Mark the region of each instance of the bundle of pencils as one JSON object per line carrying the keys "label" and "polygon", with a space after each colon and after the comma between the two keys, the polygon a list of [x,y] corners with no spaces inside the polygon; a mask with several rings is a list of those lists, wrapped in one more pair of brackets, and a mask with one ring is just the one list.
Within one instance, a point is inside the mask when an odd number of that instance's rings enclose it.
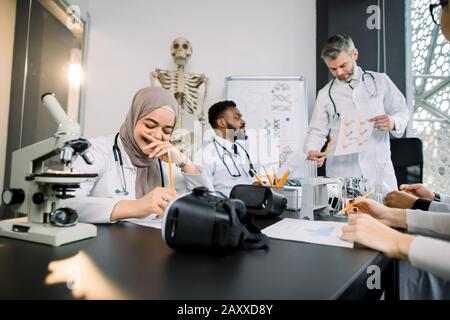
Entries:
{"label": "bundle of pencils", "polygon": [[[277,177],[275,169],[273,171],[273,178],[269,173],[269,172],[266,167],[263,166],[264,171],[271,186],[280,187],[282,187],[285,183],[287,180],[290,173],[290,170],[286,170],[286,172],[285,172],[280,180],[277,179]],[[258,181],[261,185],[264,185],[263,181],[261,179],[257,174],[255,170],[252,171]]]}

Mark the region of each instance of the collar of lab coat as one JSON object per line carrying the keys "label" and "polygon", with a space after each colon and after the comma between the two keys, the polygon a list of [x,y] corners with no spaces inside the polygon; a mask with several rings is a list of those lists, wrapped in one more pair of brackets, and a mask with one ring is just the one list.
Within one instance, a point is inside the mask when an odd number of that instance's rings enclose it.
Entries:
{"label": "collar of lab coat", "polygon": [[[223,138],[216,135],[215,137],[214,137],[218,144],[223,146],[232,154],[236,156],[238,155],[234,154],[233,147],[234,144],[227,140]],[[219,151],[221,149],[220,147]]]}
{"label": "collar of lab coat", "polygon": [[124,148],[120,138],[120,136],[119,135],[118,142],[118,146],[121,152],[122,159],[123,163],[123,167],[126,168],[135,168],[133,164],[132,164],[130,159],[125,149]]}
{"label": "collar of lab coat", "polygon": [[[351,83],[354,88],[356,84],[358,84],[362,77],[362,74],[363,72],[361,67],[357,66],[355,69],[355,70],[351,77]],[[340,80],[336,78],[339,81],[337,82],[344,85],[348,85],[348,81],[346,81]]]}

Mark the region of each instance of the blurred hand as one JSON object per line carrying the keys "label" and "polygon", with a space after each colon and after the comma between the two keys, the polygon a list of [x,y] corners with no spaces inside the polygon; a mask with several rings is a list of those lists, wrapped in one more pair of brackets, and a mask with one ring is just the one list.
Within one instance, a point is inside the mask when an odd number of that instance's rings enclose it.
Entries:
{"label": "blurred hand", "polygon": [[375,128],[381,131],[389,131],[394,130],[395,126],[395,122],[394,121],[389,115],[385,114],[383,115],[377,116],[369,120],[370,122],[374,122],[374,128]]}
{"label": "blurred hand", "polygon": [[380,204],[374,200],[360,197],[358,197],[353,202],[355,210],[352,212],[359,212],[368,214],[376,219],[380,222],[388,226],[393,227],[397,227],[406,228],[406,213],[404,210],[400,210],[392,209]]}
{"label": "blurred hand", "polygon": [[76,255],[66,259],[51,262],[48,266],[49,273],[45,279],[45,284],[50,285],[61,284],[65,283],[68,290],[70,290],[73,297],[78,299],[82,298],[90,300],[109,299],[130,299],[131,297],[114,285],[98,268],[88,255],[81,251]]}
{"label": "blurred hand", "polygon": [[348,224],[342,228],[341,240],[353,241],[368,247],[383,252],[387,257],[407,259],[410,245],[413,239],[413,236],[401,233],[389,227],[367,214],[353,214],[349,216]]}
{"label": "blurred hand", "polygon": [[144,210],[141,210],[142,214],[135,218],[144,218],[154,213],[159,217],[157,218],[162,218],[165,209],[167,205],[177,194],[168,189],[160,187],[157,187],[150,192],[145,195],[141,198],[137,200],[139,204]]}
{"label": "blurred hand", "polygon": [[400,190],[410,192],[411,194],[419,198],[424,199],[431,201],[435,200],[434,199],[434,192],[425,187],[423,184],[404,184],[400,186]]}
{"label": "blurred hand", "polygon": [[393,191],[389,193],[385,197],[384,201],[385,205],[392,208],[394,208],[411,209],[418,197],[408,193],[400,191]]}
{"label": "blurred hand", "polygon": [[317,162],[317,167],[319,168],[323,166],[326,156],[325,154],[318,151],[312,150],[308,152],[308,159]]}

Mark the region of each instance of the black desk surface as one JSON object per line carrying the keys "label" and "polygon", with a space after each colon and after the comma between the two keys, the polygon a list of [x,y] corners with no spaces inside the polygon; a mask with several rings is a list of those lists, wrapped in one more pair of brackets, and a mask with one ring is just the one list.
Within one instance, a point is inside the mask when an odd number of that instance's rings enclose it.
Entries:
{"label": "black desk surface", "polygon": [[47,275],[49,262],[71,257],[82,251],[89,257],[103,276],[111,281],[130,298],[149,299],[313,299],[360,298],[360,291],[366,287],[367,267],[371,265],[378,265],[383,271],[390,261],[378,252],[366,249],[350,249],[270,239],[270,249],[262,250],[235,251],[227,254],[189,253],[175,252],[163,243],[160,230],[127,223],[119,223],[112,225],[98,225],[98,237],[55,248],[48,246],[4,238],[0,238],[0,298],[23,299],[65,299],[72,298],[72,292],[67,289],[66,283],[48,286],[43,282]]}

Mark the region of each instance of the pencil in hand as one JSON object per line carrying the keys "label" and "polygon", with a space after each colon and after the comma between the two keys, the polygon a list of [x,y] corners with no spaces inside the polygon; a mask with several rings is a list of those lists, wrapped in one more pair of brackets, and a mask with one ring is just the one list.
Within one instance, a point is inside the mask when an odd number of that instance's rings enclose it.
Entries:
{"label": "pencil in hand", "polygon": [[[354,207],[355,206],[354,203],[351,203],[349,204],[338,212],[336,215],[337,216],[339,216],[343,214],[347,211]],[[362,196],[360,197],[365,198],[366,198],[375,192],[373,191],[369,191],[371,192],[368,192]]]}
{"label": "pencil in hand", "polygon": [[330,139],[324,151],[323,152],[324,155],[326,156],[328,152],[330,147],[335,140],[337,134],[335,134],[331,137],[330,138]]}
{"label": "pencil in hand", "polygon": [[411,191],[405,188],[404,188],[402,189],[401,190],[401,191],[406,193],[411,194]]}
{"label": "pencil in hand", "polygon": [[171,152],[169,149],[167,155],[168,159],[169,177],[170,184],[170,188],[172,192],[175,192],[175,189],[173,176],[172,163]]}

